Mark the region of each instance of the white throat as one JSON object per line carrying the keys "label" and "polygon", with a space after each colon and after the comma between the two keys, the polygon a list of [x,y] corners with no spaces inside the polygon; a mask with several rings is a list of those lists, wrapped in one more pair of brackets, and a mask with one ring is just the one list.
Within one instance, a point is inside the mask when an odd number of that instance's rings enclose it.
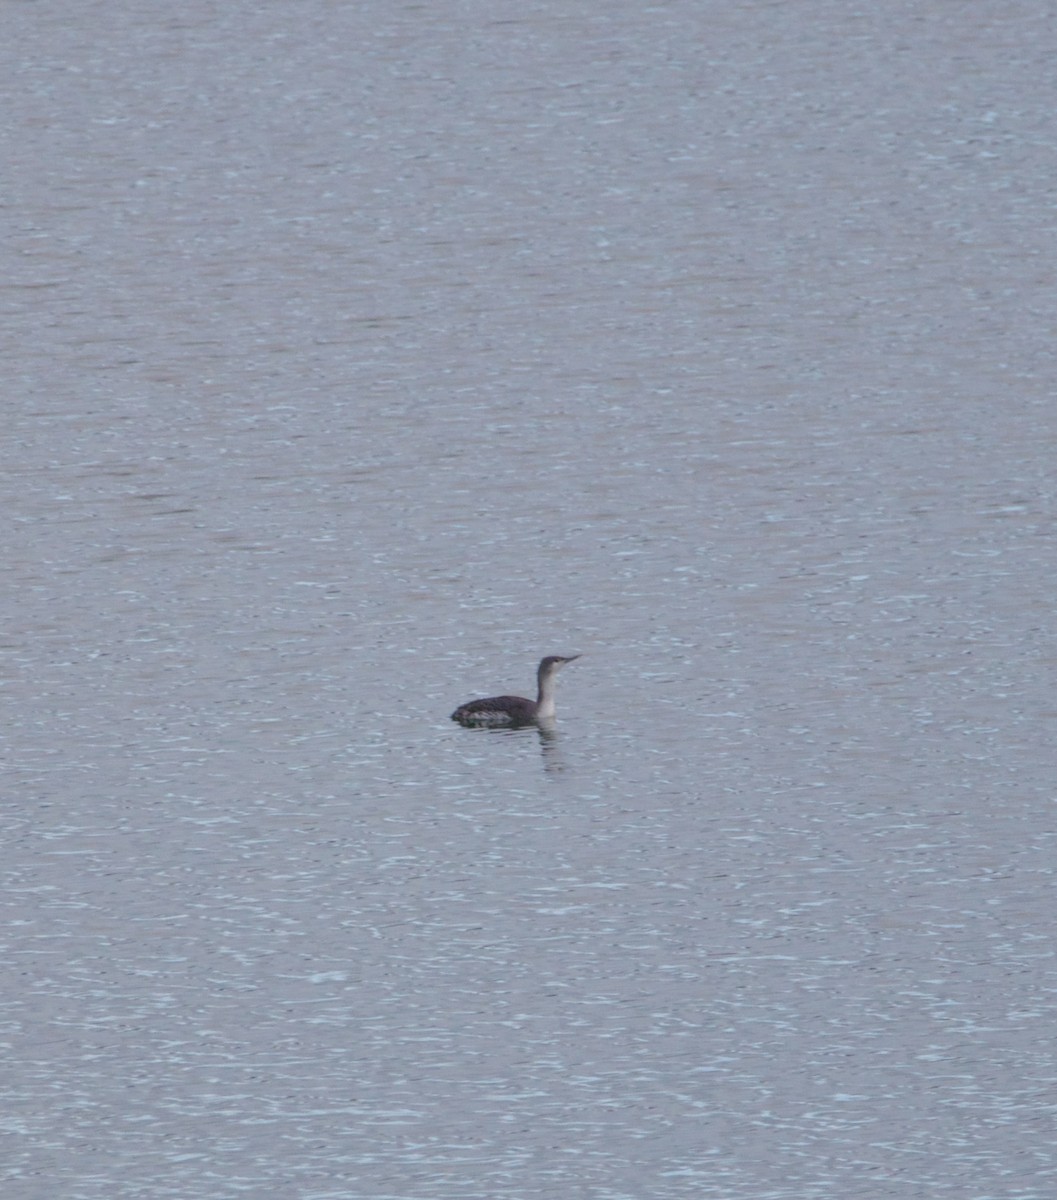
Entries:
{"label": "white throat", "polygon": [[538,704],[536,716],[540,719],[549,719],[555,717],[555,690],[557,669],[553,669],[540,677],[539,683]]}

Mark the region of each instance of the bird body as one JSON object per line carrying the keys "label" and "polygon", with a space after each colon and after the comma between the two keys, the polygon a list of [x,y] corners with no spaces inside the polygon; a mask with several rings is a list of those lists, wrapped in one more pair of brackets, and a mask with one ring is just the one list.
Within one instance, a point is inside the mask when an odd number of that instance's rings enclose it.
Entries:
{"label": "bird body", "polygon": [[538,696],[536,702],[520,696],[507,695],[471,701],[457,708],[451,715],[451,719],[464,725],[485,726],[510,726],[531,724],[553,719],[555,715],[554,689],[556,676],[559,668],[581,656],[577,655],[568,657],[548,656],[541,660],[538,670]]}

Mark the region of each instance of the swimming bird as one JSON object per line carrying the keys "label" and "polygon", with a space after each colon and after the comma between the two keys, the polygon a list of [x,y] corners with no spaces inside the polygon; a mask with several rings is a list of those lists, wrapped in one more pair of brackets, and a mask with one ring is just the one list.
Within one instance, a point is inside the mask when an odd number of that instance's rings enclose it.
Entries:
{"label": "swimming bird", "polygon": [[541,659],[538,670],[538,697],[536,701],[517,696],[507,695],[471,701],[457,708],[451,715],[451,719],[464,725],[481,726],[504,726],[524,725],[552,719],[555,715],[554,691],[557,672],[566,664],[581,656],[577,655],[566,657],[553,655]]}

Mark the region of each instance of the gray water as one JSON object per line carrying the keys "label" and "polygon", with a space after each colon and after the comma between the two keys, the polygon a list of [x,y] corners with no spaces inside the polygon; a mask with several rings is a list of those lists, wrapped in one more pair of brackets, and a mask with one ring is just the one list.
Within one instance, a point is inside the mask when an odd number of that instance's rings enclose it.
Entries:
{"label": "gray water", "polygon": [[[1049,5],[1022,2],[526,3],[81,4],[11,3],[0,51],[4,92],[4,486],[3,1195],[18,1200],[306,1200],[1049,1199],[1057,1188],[1054,506],[1055,20]],[[527,690],[543,653],[584,654],[561,676],[557,731],[465,731],[447,714],[472,696]]]}

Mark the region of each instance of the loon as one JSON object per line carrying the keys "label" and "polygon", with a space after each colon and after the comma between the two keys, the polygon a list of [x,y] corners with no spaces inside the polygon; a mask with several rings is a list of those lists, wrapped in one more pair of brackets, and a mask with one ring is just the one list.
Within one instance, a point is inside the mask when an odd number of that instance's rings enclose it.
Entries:
{"label": "loon", "polygon": [[554,691],[557,673],[562,666],[577,659],[580,655],[565,657],[555,655],[542,658],[538,670],[538,697],[536,701],[517,696],[507,695],[471,701],[457,708],[451,715],[451,719],[464,725],[477,726],[523,725],[552,719],[555,715]]}

